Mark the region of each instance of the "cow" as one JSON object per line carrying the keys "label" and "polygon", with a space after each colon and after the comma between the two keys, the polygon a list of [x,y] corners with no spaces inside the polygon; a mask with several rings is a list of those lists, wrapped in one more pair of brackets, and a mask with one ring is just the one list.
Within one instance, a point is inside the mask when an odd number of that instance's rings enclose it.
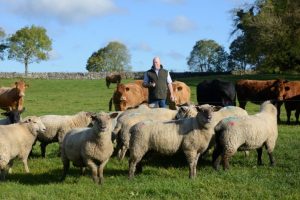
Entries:
{"label": "cow", "polygon": [[120,74],[114,74],[106,76],[106,85],[108,89],[111,83],[115,83],[119,84],[121,83],[121,79],[122,79]]}
{"label": "cow", "polygon": [[168,90],[167,101],[169,105],[169,108],[175,110],[177,109],[177,106],[185,105],[190,103],[191,92],[189,86],[188,86],[183,82],[178,81],[174,81],[173,83],[172,81],[173,95],[175,97],[175,101],[173,103],[170,99],[170,93]]}
{"label": "cow", "polygon": [[205,80],[197,85],[197,101],[199,105],[205,104],[209,104],[217,106],[234,106],[236,105],[235,100],[236,102],[236,93],[235,86],[233,83],[221,80],[215,79],[213,80]]}
{"label": "cow", "polygon": [[23,107],[23,99],[25,95],[25,89],[29,86],[22,80],[15,82],[15,86],[13,87],[1,87],[0,90],[0,108],[6,111],[9,111],[17,109],[18,111],[22,111]]}
{"label": "cow", "polygon": [[148,89],[143,87],[142,86],[142,80],[137,80],[133,83],[122,84],[118,84],[116,89],[109,103],[109,108],[110,112],[112,108],[112,103],[114,104],[116,112],[117,111],[123,111],[128,109],[129,108],[133,108],[143,103],[147,103],[148,101]]}
{"label": "cow", "polygon": [[279,88],[279,100],[283,101],[286,110],[287,118],[287,124],[290,124],[290,121],[291,111],[296,110],[295,114],[296,122],[297,123],[299,123],[300,103],[300,81],[288,81],[281,83],[281,84]]}

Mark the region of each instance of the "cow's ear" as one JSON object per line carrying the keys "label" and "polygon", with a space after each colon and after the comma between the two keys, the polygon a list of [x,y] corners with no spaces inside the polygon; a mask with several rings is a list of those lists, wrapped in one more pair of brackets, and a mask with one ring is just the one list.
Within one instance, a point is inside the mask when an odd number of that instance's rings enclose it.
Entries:
{"label": "cow's ear", "polygon": [[181,91],[183,89],[182,86],[178,86],[180,87],[177,87],[177,91]]}
{"label": "cow's ear", "polygon": [[128,91],[131,89],[128,87],[126,87],[125,90]]}

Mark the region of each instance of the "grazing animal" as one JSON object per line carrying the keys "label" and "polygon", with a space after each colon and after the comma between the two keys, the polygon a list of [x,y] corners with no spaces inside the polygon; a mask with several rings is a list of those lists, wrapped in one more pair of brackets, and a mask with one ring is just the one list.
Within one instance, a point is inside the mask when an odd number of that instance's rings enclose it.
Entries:
{"label": "grazing animal", "polygon": [[[129,169],[129,179],[133,178],[137,165],[148,151],[153,150],[163,154],[170,155],[183,150],[189,164],[189,177],[193,179],[196,175],[196,170],[198,159],[206,150],[214,133],[212,125],[212,119],[213,113],[219,108],[208,105],[204,105],[200,107],[197,107],[198,113],[196,117],[179,120],[168,121],[164,122],[144,121],[135,125],[131,128]],[[142,166],[139,164],[139,170],[142,171]]]}
{"label": "grazing animal", "polygon": [[0,179],[5,180],[6,173],[7,173],[6,169],[9,168],[9,172],[13,164],[14,159],[17,157],[21,159],[24,165],[25,170],[28,174],[29,170],[27,160],[33,144],[36,139],[38,132],[44,132],[46,128],[41,121],[39,117],[33,116],[25,117],[23,121],[15,124],[8,125],[4,125],[0,126],[0,170],[1,174]]}
{"label": "grazing animal", "polygon": [[21,113],[23,113],[25,109],[25,107],[22,107],[24,108],[20,111],[17,110],[7,111],[3,113],[0,114],[6,116],[6,118],[0,120],[0,125],[5,125],[12,124],[20,122],[21,118]]}
{"label": "grazing animal", "polygon": [[40,143],[42,157],[45,157],[46,153],[46,146],[51,143],[56,142],[58,142],[60,147],[66,133],[70,130],[74,128],[80,128],[87,127],[92,121],[91,117],[92,113],[90,112],[83,112],[83,111],[73,115],[48,115],[40,116],[40,117],[42,121],[45,125],[46,127],[46,131],[42,133],[39,133],[37,139]]}
{"label": "grazing animal", "polygon": [[25,89],[29,86],[22,80],[15,82],[15,87],[1,87],[0,90],[0,108],[4,110],[9,111],[16,109],[20,111],[22,111],[23,107],[23,103],[25,94]]}
{"label": "grazing animal", "polygon": [[147,103],[148,101],[148,92],[147,88],[142,87],[142,84],[138,81],[133,82],[135,83],[119,84],[118,85],[109,103],[109,111],[113,110],[112,109],[112,104],[114,104],[115,110],[118,111],[123,111],[128,109],[129,108],[134,108],[143,103]]}
{"label": "grazing animal", "polygon": [[183,82],[178,81],[174,81],[173,83],[172,81],[173,95],[176,101],[171,101],[170,98],[170,93],[168,90],[167,100],[170,109],[176,110],[178,105],[179,106],[185,104],[189,104],[190,102],[191,92],[189,86],[188,86]]}
{"label": "grazing animal", "polygon": [[111,83],[115,83],[119,84],[121,83],[121,79],[122,79],[120,74],[114,74],[106,76],[106,85],[108,89]]}
{"label": "grazing animal", "polygon": [[197,85],[197,100],[199,105],[205,104],[209,104],[217,106],[234,106],[236,105],[235,100],[236,102],[236,92],[235,87],[233,83],[216,79],[214,80],[205,80]]}
{"label": "grazing animal", "polygon": [[82,168],[82,169],[87,166],[91,169],[92,173],[92,177],[95,183],[103,184],[104,179],[103,174],[103,170],[106,164],[111,156],[113,152],[113,144],[111,140],[112,124],[112,118],[115,118],[119,113],[113,113],[109,115],[103,112],[100,113],[92,116],[94,122],[92,128],[80,128],[74,129],[67,133],[63,141],[62,146],[61,158],[63,163],[63,173],[62,180],[64,180],[66,176],[69,166],[70,161],[72,161],[74,166]]}
{"label": "grazing animal", "polygon": [[261,105],[260,112],[254,115],[250,115],[241,117],[232,117],[226,118],[222,120],[216,125],[215,130],[215,139],[216,145],[213,154],[213,165],[215,169],[219,169],[218,168],[220,161],[218,158],[221,154],[223,167],[224,170],[229,169],[229,159],[235,154],[237,150],[251,150],[256,149],[258,154],[257,159],[258,166],[262,164],[261,155],[262,157],[262,150],[264,146],[266,147],[269,157],[271,165],[275,165],[275,161],[273,157],[272,153],[275,147],[276,142],[278,135],[277,119],[276,118],[277,114],[277,110],[275,106],[268,101],[266,101]]}

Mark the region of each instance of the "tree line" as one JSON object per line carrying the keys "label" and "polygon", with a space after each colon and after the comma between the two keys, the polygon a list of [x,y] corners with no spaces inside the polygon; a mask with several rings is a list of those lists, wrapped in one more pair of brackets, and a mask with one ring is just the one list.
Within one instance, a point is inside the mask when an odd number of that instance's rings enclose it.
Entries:
{"label": "tree line", "polygon": [[[215,41],[210,39],[206,40],[202,39],[196,42],[187,58],[187,64],[191,71],[200,72],[221,72],[226,71],[251,69],[263,72],[279,73],[284,71],[295,72],[300,72],[300,1],[288,0],[257,0],[252,4],[246,5],[242,8],[233,9],[233,30],[230,35],[233,39],[230,45],[228,52],[219,44]],[[31,63],[49,59],[49,53],[52,49],[52,40],[47,36],[46,29],[32,25],[31,27],[25,27],[19,30],[11,36],[7,36],[4,30],[0,28],[0,61],[6,58],[15,60],[24,64],[25,68],[25,74],[28,74],[28,65]],[[130,71],[132,67],[130,65],[131,56],[129,51],[125,45],[119,42],[113,41],[96,51],[87,59],[86,70],[91,72],[114,71]]]}

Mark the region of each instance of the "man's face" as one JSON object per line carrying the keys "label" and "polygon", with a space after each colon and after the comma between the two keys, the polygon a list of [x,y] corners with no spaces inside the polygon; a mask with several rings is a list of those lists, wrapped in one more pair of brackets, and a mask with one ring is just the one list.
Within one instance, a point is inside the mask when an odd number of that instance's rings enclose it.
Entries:
{"label": "man's face", "polygon": [[153,65],[155,68],[156,69],[160,69],[160,60],[157,58],[156,57],[153,61]]}

